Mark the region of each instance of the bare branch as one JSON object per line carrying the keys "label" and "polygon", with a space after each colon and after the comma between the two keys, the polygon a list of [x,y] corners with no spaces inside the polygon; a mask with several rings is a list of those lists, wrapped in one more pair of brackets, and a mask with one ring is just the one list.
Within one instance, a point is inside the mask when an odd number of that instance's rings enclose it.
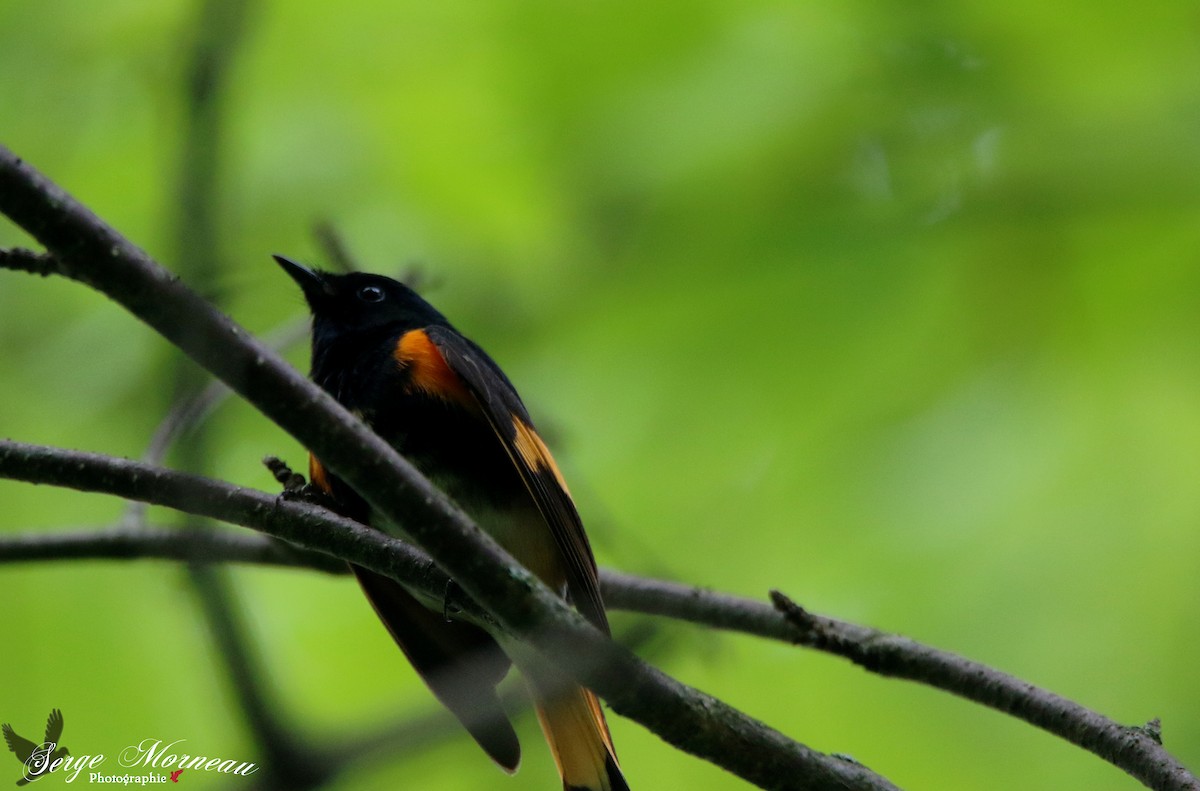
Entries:
{"label": "bare branch", "polygon": [[311,569],[331,574],[346,574],[349,570],[344,562],[323,554],[299,549],[291,544],[264,536],[224,530],[199,532],[180,529],[115,527],[81,529],[48,533],[26,533],[0,537],[0,565],[34,561],[58,561],[75,559],[122,560],[156,559],[188,562],[237,563]]}
{"label": "bare branch", "polygon": [[1162,748],[1161,736],[1142,726],[1126,727],[1063,697],[976,662],[920,644],[908,638],[810,614],[779,591],[771,591],[772,602],[793,629],[792,641],[842,656],[877,674],[927,683],[1014,716],[1057,735],[1114,764],[1153,788],[1200,788],[1195,777]]}
{"label": "bare branch", "polygon": [[61,274],[58,267],[58,263],[51,255],[20,248],[0,250],[0,268],[21,271],[45,277],[54,274]]}
{"label": "bare branch", "polygon": [[770,592],[774,605],[683,585],[605,570],[602,575],[604,599],[610,607],[666,616],[802,645],[843,657],[876,674],[926,684],[1011,715],[1058,736],[1110,762],[1152,788],[1197,791],[1200,781],[1162,746],[1160,730],[1143,726],[1125,726],[1060,696],[995,669],[908,638],[808,612],[777,591]]}
{"label": "bare branch", "polygon": [[[425,554],[408,544],[317,507],[193,475],[166,470],[138,462],[0,440],[0,477],[110,494],[129,499],[137,499],[252,528],[307,549],[352,562],[397,580],[434,607],[441,601],[448,578]],[[890,789],[894,786],[858,764],[812,752],[705,694],[689,688],[644,663],[605,639],[608,652],[619,651],[623,661],[614,670],[608,655],[589,666],[586,657],[572,661],[584,676],[597,675],[607,683],[634,685],[651,706],[685,707],[682,722],[663,735],[686,750],[692,731],[703,730],[701,736],[773,769],[760,784],[769,788],[841,788]],[[487,615],[464,602],[465,617],[486,624]],[[639,709],[636,702],[629,706],[638,721],[655,719]],[[723,742],[730,738],[721,731],[733,730],[736,741]],[[549,651],[556,656],[561,644],[554,642]],[[803,767],[804,777],[797,780],[796,766]]]}
{"label": "bare branch", "polygon": [[[1143,726],[1124,726],[1050,692],[989,667],[903,637],[807,612],[776,591],[771,596],[776,605],[689,586],[601,569],[604,598],[610,608],[679,619],[698,624],[802,645],[849,659],[872,673],[920,682],[982,704],[1027,721],[1109,761],[1153,788],[1196,790],[1200,783],[1161,746],[1161,731]],[[185,560],[192,551],[203,552],[207,560],[310,567],[332,573],[344,573],[345,566],[320,553],[303,551],[266,537],[228,533],[195,537],[175,531],[142,532],[108,531],[19,537],[0,541],[0,563],[24,560],[47,560],[91,557],[117,559],[140,557]],[[431,578],[425,594],[436,597],[443,588],[445,577]],[[322,519],[330,513],[313,509]]]}
{"label": "bare branch", "polygon": [[[1071,701],[992,668],[897,635],[810,613],[775,591],[771,596],[776,605],[690,586],[601,569],[604,598],[609,608],[662,616],[801,645],[849,659],[870,672],[929,685],[1022,719],[1101,757],[1156,789],[1196,789],[1200,785],[1161,745],[1161,731],[1143,726],[1124,726]],[[238,562],[287,566],[305,566],[331,573],[344,573],[345,566],[320,554],[289,549],[287,544],[258,536],[224,535],[188,548],[192,539],[172,530],[150,533],[92,532],[27,536],[0,541],[0,562],[86,558],[131,559],[136,557],[186,560],[190,551],[201,551],[212,562]]]}

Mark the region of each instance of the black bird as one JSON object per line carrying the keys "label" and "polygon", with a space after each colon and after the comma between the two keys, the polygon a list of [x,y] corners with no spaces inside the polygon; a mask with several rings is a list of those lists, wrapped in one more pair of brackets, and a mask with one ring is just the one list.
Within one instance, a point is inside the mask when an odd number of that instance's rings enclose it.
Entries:
{"label": "black bird", "polygon": [[[514,557],[568,599],[598,628],[609,631],[592,550],[562,475],[509,379],[482,349],[459,333],[441,313],[402,283],[383,276],[359,273],[337,275],[313,270],[278,255],[276,261],[299,284],[312,311],[312,378],[436,483]],[[422,678],[494,761],[511,773],[520,761],[520,745],[494,690],[515,660],[535,699],[538,716],[567,791],[628,791],[599,702],[593,693],[573,682],[531,650],[505,641],[504,652],[484,630],[429,611],[393,580],[351,566],[378,615]],[[310,479],[348,516],[372,525],[372,515],[365,501],[310,454]]]}
{"label": "black bird", "polygon": [[[68,748],[57,746],[63,730],[64,721],[60,710],[53,708],[48,717],[43,744],[37,745],[17,734],[7,722],[0,726],[9,749],[26,766],[24,775],[15,785],[23,786],[45,774],[54,762],[69,755]],[[35,751],[39,752],[37,759],[31,763]]]}

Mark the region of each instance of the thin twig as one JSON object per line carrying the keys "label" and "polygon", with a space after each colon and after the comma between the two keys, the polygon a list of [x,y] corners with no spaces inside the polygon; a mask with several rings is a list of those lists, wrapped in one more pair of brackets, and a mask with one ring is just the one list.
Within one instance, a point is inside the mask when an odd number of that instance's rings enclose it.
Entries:
{"label": "thin twig", "polygon": [[332,266],[333,270],[345,273],[358,271],[359,267],[344,238],[331,221],[327,219],[320,219],[313,224],[312,233],[318,245],[323,252],[326,259]]}
{"label": "thin twig", "polygon": [[0,249],[0,268],[21,271],[45,277],[54,274],[60,274],[58,263],[52,255],[37,252],[21,248]]}
{"label": "thin twig", "polygon": [[123,526],[110,528],[93,528],[36,533],[30,532],[0,537],[0,564],[71,560],[167,560],[187,562],[236,563],[310,569],[336,575],[348,574],[348,568],[344,562],[324,554],[300,549],[289,543],[261,535],[228,530],[216,530],[197,533],[176,528],[133,528]]}

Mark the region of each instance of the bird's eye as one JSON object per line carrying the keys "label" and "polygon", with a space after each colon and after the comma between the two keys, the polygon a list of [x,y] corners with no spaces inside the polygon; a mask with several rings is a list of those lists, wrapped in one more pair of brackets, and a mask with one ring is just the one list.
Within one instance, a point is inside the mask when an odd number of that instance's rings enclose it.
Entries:
{"label": "bird's eye", "polygon": [[370,303],[376,303],[382,301],[385,296],[384,292],[379,286],[364,286],[358,292],[358,296],[362,301]]}

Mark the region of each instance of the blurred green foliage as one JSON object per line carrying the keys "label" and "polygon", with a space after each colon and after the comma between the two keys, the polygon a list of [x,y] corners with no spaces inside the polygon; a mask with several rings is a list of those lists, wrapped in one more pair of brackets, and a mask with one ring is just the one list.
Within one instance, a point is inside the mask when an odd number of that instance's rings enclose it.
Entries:
{"label": "blurred green foliage", "polygon": [[[826,4],[809,2],[323,3],[253,3],[227,95],[219,172],[220,276],[204,287],[255,333],[302,314],[300,299],[267,257],[274,251],[318,261],[311,223],[332,220],[366,267],[389,272],[417,262],[434,282],[426,294],[505,366],[555,444],[603,563],[757,597],[778,586],[812,609],[907,634],[1003,669],[1131,724],[1161,716],[1167,748],[1200,768],[1200,487],[1200,189],[1200,21],[1194,3]],[[0,134],[5,142],[170,267],[174,265],[186,59],[195,35],[196,4],[142,0],[54,3],[0,3]],[[112,751],[146,737],[185,738],[193,749],[250,760],[255,755],[179,569],[163,563],[70,563],[5,567],[0,718],[35,732],[51,706],[65,711],[64,742],[76,752]],[[657,657],[666,669],[819,749],[850,754],[907,788],[1133,789],[1139,785],[1093,757],[1024,724],[927,688],[872,677],[838,660],[762,641],[668,626]],[[169,405],[172,349],[109,302],[76,284],[0,272],[0,436],[137,456]],[[233,576],[288,712],[308,734],[341,733],[435,707],[350,582],[299,572],[240,568]],[[552,767],[531,718],[524,718],[525,767],[505,780],[464,737],[428,753],[360,768],[338,788],[556,788]],[[212,418],[210,473],[269,490],[264,453],[302,462],[302,449],[247,406],[230,402]],[[615,740],[634,788],[744,788],[744,784],[614,716]],[[0,531],[110,524],[122,506],[106,499],[0,482]],[[12,225],[0,221],[0,245],[30,244]]]}

